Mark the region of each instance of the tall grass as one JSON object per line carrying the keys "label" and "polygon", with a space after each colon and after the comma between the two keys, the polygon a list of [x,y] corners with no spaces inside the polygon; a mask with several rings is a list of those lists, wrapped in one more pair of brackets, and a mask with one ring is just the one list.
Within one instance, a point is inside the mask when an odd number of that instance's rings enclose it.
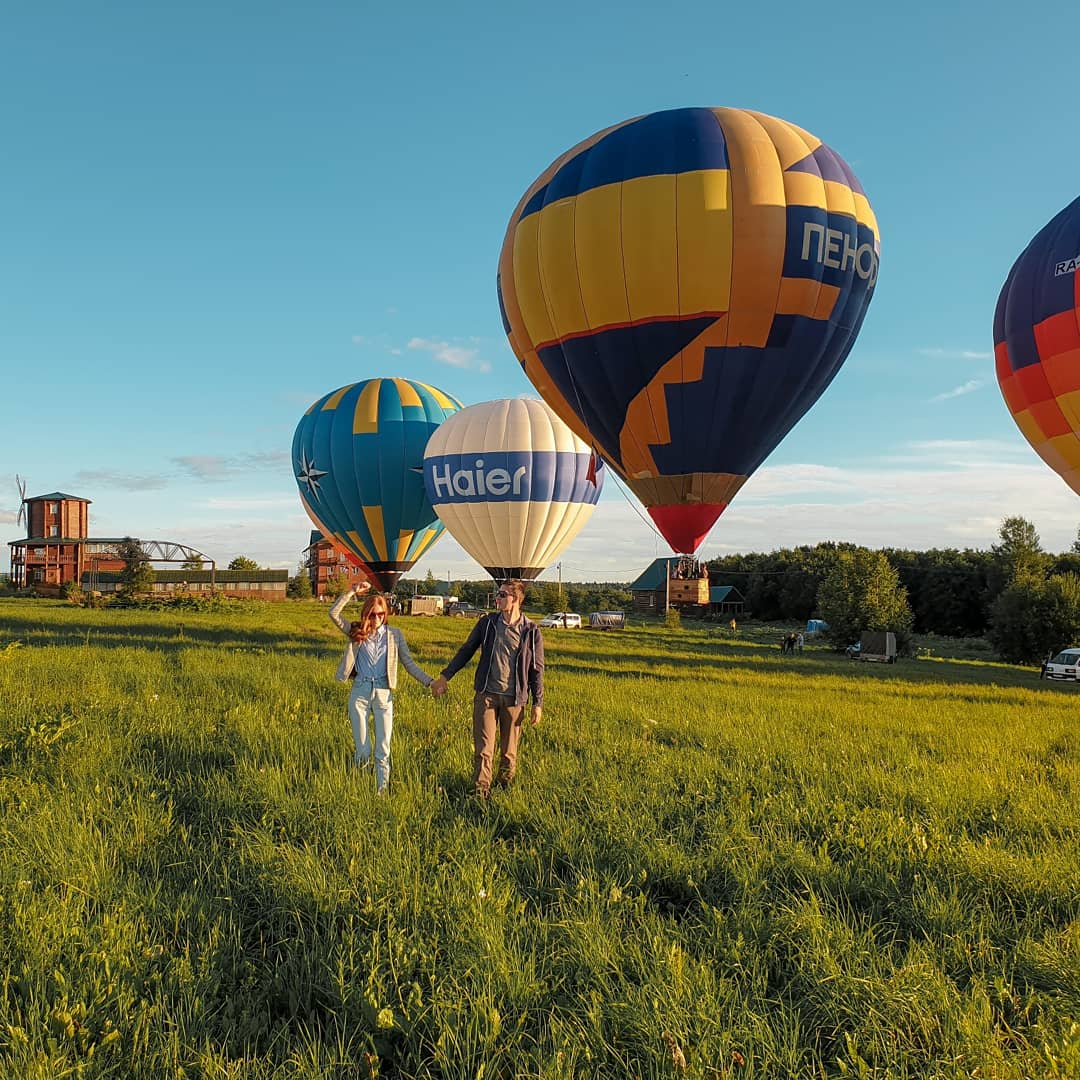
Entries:
{"label": "tall grass", "polygon": [[[795,658],[722,629],[637,626],[621,633],[549,632],[545,722],[524,737],[519,785],[483,806],[469,798],[471,668],[436,703],[403,674],[396,705],[391,799],[376,799],[372,778],[352,771],[344,688],[331,681],[341,642],[319,605],[242,605],[225,615],[84,611],[45,601],[0,601],[0,1065],[8,1077],[973,1077],[1080,1076],[1080,784],[1079,687],[1041,684],[1032,672],[976,660],[857,665],[816,649]],[[467,632],[459,620],[400,619],[420,664],[435,673]]]}

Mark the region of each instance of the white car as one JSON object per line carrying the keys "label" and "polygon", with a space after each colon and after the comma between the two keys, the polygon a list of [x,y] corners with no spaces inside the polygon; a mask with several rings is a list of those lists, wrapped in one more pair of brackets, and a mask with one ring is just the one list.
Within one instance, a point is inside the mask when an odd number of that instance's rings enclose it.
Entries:
{"label": "white car", "polygon": [[547,615],[540,621],[539,626],[543,628],[575,628],[580,629],[582,625],[582,620],[580,614],[565,612],[558,612]]}
{"label": "white car", "polygon": [[1078,680],[1080,676],[1080,648],[1071,648],[1062,651],[1046,664],[1045,678],[1051,679]]}

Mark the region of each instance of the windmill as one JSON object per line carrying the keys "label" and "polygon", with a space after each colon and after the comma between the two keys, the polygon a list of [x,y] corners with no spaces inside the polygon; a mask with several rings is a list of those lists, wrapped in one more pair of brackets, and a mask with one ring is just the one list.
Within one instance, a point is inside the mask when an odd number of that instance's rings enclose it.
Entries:
{"label": "windmill", "polygon": [[21,525],[28,528],[25,490],[26,492],[26,481],[17,474],[15,478],[20,500],[20,504],[17,516],[17,524]]}

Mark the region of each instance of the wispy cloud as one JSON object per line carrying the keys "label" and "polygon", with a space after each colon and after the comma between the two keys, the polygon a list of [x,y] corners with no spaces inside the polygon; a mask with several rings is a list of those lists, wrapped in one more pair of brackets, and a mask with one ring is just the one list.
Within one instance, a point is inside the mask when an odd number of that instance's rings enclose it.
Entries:
{"label": "wispy cloud", "polygon": [[[218,511],[233,511],[237,510],[250,511],[269,509],[275,509],[283,507],[293,509],[298,505],[298,501],[294,494],[289,496],[259,496],[226,498],[216,497],[208,499],[205,504],[207,509]],[[308,521],[305,517],[300,512],[296,516],[298,520]]]}
{"label": "wispy cloud", "polygon": [[280,469],[290,460],[290,454],[284,450],[231,456],[209,455],[195,455],[183,456],[172,459],[179,468],[190,477],[202,481],[222,481],[247,472],[273,468]]}
{"label": "wispy cloud", "polygon": [[356,334],[358,335],[352,335],[351,340],[352,344],[357,345],[361,345],[365,344],[367,339],[362,335]]}
{"label": "wispy cloud", "polygon": [[16,522],[17,518],[17,511],[0,510],[0,523],[11,524]]}
{"label": "wispy cloud", "polygon": [[947,461],[953,464],[983,467],[990,461],[998,462],[1007,458],[1028,463],[1032,460],[1030,448],[1019,441],[1011,441],[990,439],[954,440],[941,439],[937,440],[915,440],[903,445],[906,453],[891,457],[891,461],[909,460],[913,457],[922,460]]}
{"label": "wispy cloud", "polygon": [[918,350],[920,355],[940,359],[983,360],[988,360],[992,358],[992,353],[987,351],[938,347],[925,347]]}
{"label": "wispy cloud", "polygon": [[408,349],[425,351],[431,354],[437,361],[459,369],[486,372],[491,371],[490,364],[478,359],[479,349],[453,345],[448,342],[415,337],[406,344]]}
{"label": "wispy cloud", "polygon": [[169,478],[165,474],[133,474],[110,470],[82,470],[75,474],[78,483],[87,488],[104,487],[109,488],[114,487],[129,491],[145,491],[160,490],[168,486]]}
{"label": "wispy cloud", "polygon": [[985,380],[979,379],[972,379],[948,391],[936,395],[929,400],[932,402],[942,402],[954,398],[969,394],[985,385]]}

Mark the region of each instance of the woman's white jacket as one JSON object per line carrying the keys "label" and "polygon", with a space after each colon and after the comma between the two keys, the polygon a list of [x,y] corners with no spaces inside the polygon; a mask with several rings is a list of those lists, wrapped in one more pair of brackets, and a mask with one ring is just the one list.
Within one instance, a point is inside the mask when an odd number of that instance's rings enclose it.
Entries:
{"label": "woman's white jacket", "polygon": [[[394,627],[387,626],[387,671],[390,690],[396,689],[399,659],[411,676],[427,688],[434,680],[417,665],[413,659],[402,632]],[[349,640],[335,676],[337,682],[347,682],[355,668],[357,644]],[[331,619],[347,637],[351,629],[349,621],[345,620],[341,613],[353,597],[352,591],[346,591],[332,606],[329,613]]]}

